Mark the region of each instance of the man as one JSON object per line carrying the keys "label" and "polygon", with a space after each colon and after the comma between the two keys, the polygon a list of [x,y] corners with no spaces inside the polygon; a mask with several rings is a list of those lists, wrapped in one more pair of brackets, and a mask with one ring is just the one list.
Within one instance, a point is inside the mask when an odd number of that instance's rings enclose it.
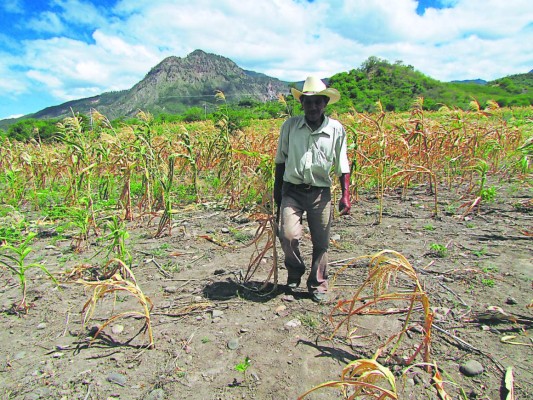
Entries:
{"label": "man", "polygon": [[291,88],[292,93],[301,103],[305,115],[292,117],[282,124],[275,161],[276,165],[275,172],[274,198],[279,210],[280,223],[279,234],[282,249],[285,255],[285,263],[288,273],[287,286],[292,289],[299,286],[306,268],[299,249],[299,243],[303,236],[302,216],[306,212],[313,247],[310,273],[307,280],[307,288],[315,302],[321,303],[327,300],[328,283],[327,279],[328,249],[330,237],[331,215],[331,171],[339,178],[342,192],[339,207],[341,215],[349,214],[351,205],[349,190],[350,172],[347,152],[346,133],[340,122],[324,115],[327,104],[332,104],[340,100],[340,93],[335,89],[329,88],[317,77],[308,77],[304,83],[302,91]]}

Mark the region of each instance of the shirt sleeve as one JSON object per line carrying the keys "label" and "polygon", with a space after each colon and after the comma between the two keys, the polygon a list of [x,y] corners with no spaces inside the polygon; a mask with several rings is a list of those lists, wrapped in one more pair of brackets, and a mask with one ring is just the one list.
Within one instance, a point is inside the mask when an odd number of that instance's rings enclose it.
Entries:
{"label": "shirt sleeve", "polygon": [[288,125],[288,121],[284,121],[280,130],[280,135],[278,140],[278,144],[277,151],[275,157],[275,163],[277,164],[286,163],[287,158],[288,154],[288,136],[289,130]]}
{"label": "shirt sleeve", "polygon": [[335,175],[339,177],[343,174],[350,173],[350,167],[348,158],[347,153],[347,136],[344,128],[340,123],[339,126],[340,132],[338,138],[335,144],[336,148],[335,150],[336,154],[335,171]]}

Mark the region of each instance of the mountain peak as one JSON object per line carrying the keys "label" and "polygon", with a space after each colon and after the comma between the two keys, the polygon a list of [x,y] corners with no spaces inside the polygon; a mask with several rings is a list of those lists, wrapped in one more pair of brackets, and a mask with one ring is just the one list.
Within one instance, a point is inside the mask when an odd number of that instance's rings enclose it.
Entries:
{"label": "mountain peak", "polygon": [[228,58],[196,49],[183,58],[172,56],[167,57],[149,71],[144,78],[130,89],[121,92],[107,93],[88,99],[75,100],[58,106],[50,107],[37,113],[37,117],[55,118],[68,115],[71,108],[87,115],[93,107],[111,119],[123,116],[134,116],[140,109],[154,114],[165,113],[173,114],[182,112],[191,107],[205,107],[209,103],[215,108],[215,91],[222,91],[229,101],[237,101],[244,98],[252,98],[259,101],[273,100],[281,93],[289,93],[287,84],[277,79],[243,70],[234,62]]}

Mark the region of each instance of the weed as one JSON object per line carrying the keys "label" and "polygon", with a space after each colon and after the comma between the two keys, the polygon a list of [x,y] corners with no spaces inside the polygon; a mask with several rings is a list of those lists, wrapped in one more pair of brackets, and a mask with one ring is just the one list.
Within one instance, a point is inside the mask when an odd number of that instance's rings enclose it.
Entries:
{"label": "weed", "polygon": [[230,231],[233,237],[237,242],[244,243],[248,242],[253,239],[253,235],[251,233],[247,232],[243,232],[237,229],[230,227],[229,226],[229,231]]}
{"label": "weed", "polygon": [[480,249],[481,250],[476,250],[472,252],[472,254],[478,257],[481,257],[487,253],[487,248],[485,246]]}
{"label": "weed", "polygon": [[306,314],[298,316],[298,319],[301,321],[302,325],[306,326],[310,328],[316,328],[319,324],[318,320],[313,315],[309,314]]}
{"label": "weed", "polygon": [[235,370],[243,373],[243,378],[245,378],[247,369],[250,367],[251,363],[251,362],[250,358],[246,356],[243,362],[239,363],[235,365]]}
{"label": "weed", "polygon": [[458,209],[458,205],[454,203],[452,204],[447,204],[444,206],[444,210],[447,215],[454,215],[456,214]]}
{"label": "weed", "polygon": [[494,287],[495,283],[496,282],[492,279],[490,279],[482,278],[482,282],[483,286],[490,287]]}
{"label": "weed", "polygon": [[448,248],[445,246],[441,244],[436,243],[432,243],[430,246],[430,249],[434,255],[440,258],[444,258],[447,257],[448,253]]}
{"label": "weed", "polygon": [[495,198],[497,193],[497,189],[493,186],[490,187],[486,188],[485,188],[480,191],[480,196],[483,201],[488,202],[493,202]]}
{"label": "weed", "polygon": [[210,338],[206,337],[203,337],[201,340],[202,343],[205,344],[209,343],[211,341]]}
{"label": "weed", "polygon": [[434,231],[436,228],[431,224],[427,224],[423,227],[424,229],[425,230],[430,231]]}
{"label": "weed", "polygon": [[489,265],[484,267],[483,266],[482,271],[485,273],[495,273],[499,272],[499,268],[497,266],[493,265]]}

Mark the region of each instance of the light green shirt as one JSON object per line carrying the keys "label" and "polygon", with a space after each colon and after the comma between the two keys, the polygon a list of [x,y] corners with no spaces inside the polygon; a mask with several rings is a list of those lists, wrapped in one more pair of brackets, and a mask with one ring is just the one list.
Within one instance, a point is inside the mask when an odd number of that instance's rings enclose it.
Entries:
{"label": "light green shirt", "polygon": [[314,131],[306,124],[304,115],[290,118],[284,122],[281,128],[277,151],[275,158],[277,164],[285,163],[284,181],[296,184],[307,184],[319,187],[330,187],[332,183],[331,174],[332,171],[338,178],[341,174],[350,172],[347,154],[346,132],[340,122],[326,116],[324,121],[320,127]]}

